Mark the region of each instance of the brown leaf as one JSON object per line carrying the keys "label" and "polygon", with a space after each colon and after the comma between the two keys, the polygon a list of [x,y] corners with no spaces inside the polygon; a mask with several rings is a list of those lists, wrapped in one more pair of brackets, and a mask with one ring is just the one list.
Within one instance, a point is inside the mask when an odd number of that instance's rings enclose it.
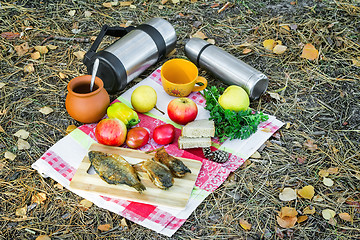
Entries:
{"label": "brown leaf", "polygon": [[14,48],[18,55],[21,56],[25,55],[28,51],[29,50],[29,46],[27,42],[26,42],[22,44],[17,46],[14,46]]}
{"label": "brown leaf", "polygon": [[344,212],[342,213],[340,213],[338,214],[341,219],[345,221],[351,222],[354,220],[352,218],[348,213]]}
{"label": "brown leaf", "polygon": [[1,33],[1,37],[2,37],[8,40],[13,40],[20,37],[20,33],[8,32],[3,32]]}
{"label": "brown leaf", "polygon": [[73,53],[77,58],[78,60],[82,60],[83,59],[86,52],[84,51],[78,51]]}
{"label": "brown leaf", "polygon": [[279,216],[280,218],[289,217],[294,217],[298,214],[295,208],[289,207],[282,207],[280,213],[279,211]]}
{"label": "brown leaf", "polygon": [[109,231],[111,228],[110,224],[103,224],[98,226],[98,230],[103,231]]}
{"label": "brown leaf", "polygon": [[51,240],[51,238],[47,235],[42,235],[38,236],[35,240]]}
{"label": "brown leaf", "polygon": [[299,216],[297,220],[297,223],[300,223],[306,221],[308,218],[308,216],[302,215],[304,216]]}
{"label": "brown leaf", "polygon": [[291,228],[295,226],[293,225],[295,225],[297,221],[297,217],[286,217],[282,218],[278,216],[276,216],[277,220],[277,222],[281,227],[286,228]]}
{"label": "brown leaf", "polygon": [[193,38],[197,38],[204,39],[208,37],[203,33],[203,32],[199,31],[192,35]]}
{"label": "brown leaf", "polygon": [[305,58],[309,60],[314,60],[318,58],[319,54],[319,52],[312,44],[308,43],[309,44],[305,44],[303,48],[302,55],[299,57],[304,58]]}
{"label": "brown leaf", "polygon": [[54,50],[58,48],[59,47],[49,44],[45,46],[50,50]]}
{"label": "brown leaf", "polygon": [[252,49],[248,48],[244,48],[246,49],[243,49],[242,53],[244,54],[248,54],[248,53],[252,52]]}
{"label": "brown leaf", "polygon": [[42,204],[47,198],[45,193],[40,192],[40,193],[37,194],[32,196],[32,203]]}
{"label": "brown leaf", "polygon": [[312,152],[313,152],[318,149],[317,145],[315,143],[314,145],[314,140],[310,139],[307,139],[305,143],[303,145]]}
{"label": "brown leaf", "polygon": [[80,201],[79,208],[84,211],[88,210],[93,204],[91,201],[84,199]]}
{"label": "brown leaf", "polygon": [[311,200],[313,197],[315,193],[314,188],[313,186],[309,185],[302,188],[303,189],[298,190],[298,195],[303,198]]}
{"label": "brown leaf", "polygon": [[338,168],[336,167],[332,167],[334,168],[328,168],[326,171],[330,174],[337,174],[338,172]]}
{"label": "brown leaf", "polygon": [[27,73],[31,73],[35,71],[33,63],[31,63],[25,66],[24,67],[24,72]]}
{"label": "brown leaf", "polygon": [[48,52],[48,48],[45,46],[36,46],[33,48],[41,54],[46,54]]}
{"label": "brown leaf", "polygon": [[30,54],[31,58],[34,60],[36,60],[40,58],[41,56],[39,52],[37,51],[35,52]]}

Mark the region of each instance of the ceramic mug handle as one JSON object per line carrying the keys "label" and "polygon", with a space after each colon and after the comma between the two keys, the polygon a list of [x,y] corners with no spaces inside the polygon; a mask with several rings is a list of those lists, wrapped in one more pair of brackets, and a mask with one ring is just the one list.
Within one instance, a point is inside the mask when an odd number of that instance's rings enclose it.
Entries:
{"label": "ceramic mug handle", "polygon": [[197,78],[196,83],[203,83],[203,85],[201,86],[194,86],[193,90],[191,91],[194,92],[204,90],[207,86],[207,82],[206,78],[200,76],[198,77]]}

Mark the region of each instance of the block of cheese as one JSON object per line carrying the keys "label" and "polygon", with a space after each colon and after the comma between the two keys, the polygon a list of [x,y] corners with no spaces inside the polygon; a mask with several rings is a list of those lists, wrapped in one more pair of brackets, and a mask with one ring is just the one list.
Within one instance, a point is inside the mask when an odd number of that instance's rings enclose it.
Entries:
{"label": "block of cheese", "polygon": [[203,137],[214,137],[215,131],[215,127],[214,122],[213,120],[209,120],[203,119],[205,120],[196,120],[189,123],[182,127],[181,136],[188,137],[196,138]]}
{"label": "block of cheese", "polygon": [[180,136],[178,140],[178,145],[179,149],[183,149],[203,147],[210,147],[211,145],[211,137],[199,137],[201,138],[188,137]]}

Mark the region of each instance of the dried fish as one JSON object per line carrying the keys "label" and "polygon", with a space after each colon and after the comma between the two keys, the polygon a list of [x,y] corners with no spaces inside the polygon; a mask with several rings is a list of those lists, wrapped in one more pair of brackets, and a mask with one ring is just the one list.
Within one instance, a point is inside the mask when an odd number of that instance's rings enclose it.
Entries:
{"label": "dried fish", "polygon": [[186,173],[191,173],[191,170],[180,160],[170,155],[166,152],[165,148],[162,147],[162,148],[157,149],[155,155],[155,160],[160,162],[166,165],[171,171],[173,175],[177,177],[181,177],[185,176]]}
{"label": "dried fish", "polygon": [[167,189],[173,186],[174,180],[170,170],[167,166],[157,161],[156,162],[153,158],[147,160],[141,164],[142,169],[147,173],[150,179],[155,185],[161,189]]}
{"label": "dried fish", "polygon": [[105,181],[110,184],[125,184],[136,189],[137,191],[141,192],[146,190],[145,186],[142,184],[138,175],[134,168],[122,157],[118,155],[114,154],[107,154],[102,152],[96,151],[91,151],[88,153],[89,159],[95,170],[98,175]]}

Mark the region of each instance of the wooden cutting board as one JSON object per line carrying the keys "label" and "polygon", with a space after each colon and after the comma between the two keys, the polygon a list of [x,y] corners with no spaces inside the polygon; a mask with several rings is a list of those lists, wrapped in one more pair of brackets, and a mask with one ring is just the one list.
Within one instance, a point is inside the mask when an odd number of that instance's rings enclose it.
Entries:
{"label": "wooden cutting board", "polygon": [[[182,178],[174,178],[174,182],[173,186],[166,190],[161,190],[152,183],[145,172],[139,172],[139,174],[141,181],[147,189],[141,193],[137,192],[135,189],[124,184],[117,185],[109,184],[103,180],[95,173],[91,174],[89,170],[91,165],[87,155],[85,156],[78,169],[70,182],[70,188],[96,193],[106,196],[155,205],[180,209],[184,209],[190,196],[199,172],[202,164],[200,161],[184,158],[178,158],[191,170],[191,174],[187,174]],[[108,146],[95,143],[90,146],[89,151],[93,150],[113,154],[117,154],[123,157],[131,164],[135,164],[146,160],[154,156],[155,152],[148,154],[142,151],[124,148]]]}

